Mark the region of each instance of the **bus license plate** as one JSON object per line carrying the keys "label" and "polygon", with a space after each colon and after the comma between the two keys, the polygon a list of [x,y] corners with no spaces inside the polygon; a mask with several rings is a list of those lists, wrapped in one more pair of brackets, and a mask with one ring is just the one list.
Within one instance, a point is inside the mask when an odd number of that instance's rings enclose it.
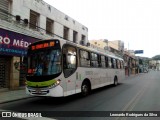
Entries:
{"label": "bus license plate", "polygon": [[36,89],[36,93],[41,93],[41,90],[40,89]]}

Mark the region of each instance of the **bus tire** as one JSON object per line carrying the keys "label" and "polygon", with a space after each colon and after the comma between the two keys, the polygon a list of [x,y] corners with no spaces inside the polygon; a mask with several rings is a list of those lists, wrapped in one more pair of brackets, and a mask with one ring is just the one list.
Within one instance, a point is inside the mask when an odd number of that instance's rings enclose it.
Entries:
{"label": "bus tire", "polygon": [[114,86],[117,86],[118,84],[118,79],[116,75],[114,78]]}
{"label": "bus tire", "polygon": [[84,81],[82,84],[81,88],[81,92],[82,96],[86,96],[89,95],[91,89],[90,84],[88,81]]}

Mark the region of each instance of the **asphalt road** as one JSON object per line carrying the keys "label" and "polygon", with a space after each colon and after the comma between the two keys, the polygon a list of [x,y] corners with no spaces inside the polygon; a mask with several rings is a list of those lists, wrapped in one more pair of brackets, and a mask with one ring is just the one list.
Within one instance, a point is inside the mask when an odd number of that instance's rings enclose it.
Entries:
{"label": "asphalt road", "polygon": [[[156,116],[156,111],[160,111],[160,71],[151,71],[148,73],[142,73],[137,75],[133,75],[128,77],[124,80],[116,87],[112,85],[92,91],[92,92],[93,93],[86,97],[82,97],[79,95],[75,95],[64,98],[54,98],[46,97],[48,98],[38,97],[32,98],[24,100],[21,100],[4,104],[0,106],[1,109],[11,111],[16,111],[20,112],[24,111],[29,112],[41,112],[48,111],[47,114],[49,114],[47,117],[58,119],[67,119],[65,120],[71,119],[76,120],[74,119],[80,120],[84,119],[89,120],[87,119],[95,120],[93,119],[101,120],[105,120],[112,119],[116,120],[141,119],[148,119],[146,120],[155,119],[153,120],[158,119],[156,120],[160,119],[156,117],[151,117],[152,116]],[[138,115],[144,115],[143,111],[148,111],[147,115],[150,116],[150,117],[110,117],[108,115],[114,114],[114,111],[122,112],[123,113],[131,111],[131,113],[138,111]],[[58,114],[59,116],[63,115],[67,116],[68,114],[68,117],[58,117],[53,115]],[[90,117],[79,117],[82,116],[88,116],[85,114],[89,114]],[[75,116],[80,116],[78,117],[73,117]],[[58,113],[54,112],[58,111]],[[71,111],[73,112],[68,112]],[[87,111],[89,112],[84,112]]]}

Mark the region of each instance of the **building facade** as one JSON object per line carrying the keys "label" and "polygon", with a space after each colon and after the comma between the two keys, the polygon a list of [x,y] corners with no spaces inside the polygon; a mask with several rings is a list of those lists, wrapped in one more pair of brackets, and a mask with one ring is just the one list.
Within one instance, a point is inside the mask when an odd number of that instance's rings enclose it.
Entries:
{"label": "building facade", "polygon": [[110,46],[111,48],[115,48],[114,49],[119,51],[122,52],[124,51],[124,42],[120,40],[116,40],[112,41],[108,41],[108,46]]}
{"label": "building facade", "polygon": [[159,72],[160,68],[160,60],[150,60],[149,63],[149,68],[154,70],[158,70]]}
{"label": "building facade", "polygon": [[25,74],[25,70],[23,70],[24,65],[23,63],[23,59],[26,54],[26,52],[28,45],[38,40],[51,39],[56,38],[56,39],[60,38],[71,41],[75,43],[85,45],[88,41],[88,28],[83,25],[77,21],[50,5],[46,3],[42,0],[0,0],[1,4],[0,5],[0,89],[4,88],[8,89],[16,89],[24,85]]}
{"label": "building facade", "polygon": [[139,68],[138,65],[139,67],[139,62],[137,57],[135,55],[134,56],[132,52],[131,54],[128,50],[124,50],[124,53],[123,57],[125,64],[125,75],[130,76],[131,74],[135,74],[139,73]]}
{"label": "building facade", "polygon": [[115,54],[116,55],[120,57],[123,57],[124,43],[123,41],[117,40],[113,41],[109,41],[106,39],[101,39],[99,40],[91,40],[89,41],[92,47],[96,49],[100,48],[108,51]]}

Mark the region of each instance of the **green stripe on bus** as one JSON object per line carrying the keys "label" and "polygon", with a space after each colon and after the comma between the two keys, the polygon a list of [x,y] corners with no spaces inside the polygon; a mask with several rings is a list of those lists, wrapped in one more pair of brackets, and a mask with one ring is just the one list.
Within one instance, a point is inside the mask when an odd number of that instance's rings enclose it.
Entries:
{"label": "green stripe on bus", "polygon": [[48,80],[50,81],[39,82],[35,82],[27,81],[27,85],[33,87],[40,87],[49,86],[57,82],[55,81],[57,80]]}

